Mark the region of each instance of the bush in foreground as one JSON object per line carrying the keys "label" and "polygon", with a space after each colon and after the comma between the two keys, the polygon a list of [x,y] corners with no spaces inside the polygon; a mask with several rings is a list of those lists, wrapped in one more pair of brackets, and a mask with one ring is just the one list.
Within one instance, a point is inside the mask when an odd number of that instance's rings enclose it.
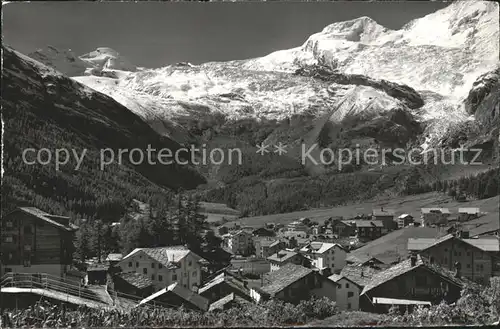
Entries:
{"label": "bush in foreground", "polygon": [[9,310],[4,313],[1,327],[86,327],[181,327],[220,327],[243,326],[268,326],[301,325],[333,315],[337,312],[335,303],[326,298],[302,301],[298,306],[278,301],[270,301],[257,305],[250,303],[222,311],[202,313],[187,310],[183,308],[175,309],[162,309],[145,306],[136,308],[128,312],[110,311],[102,309],[98,310],[82,307],[75,310],[67,310],[63,307],[43,301],[27,309],[21,310]]}

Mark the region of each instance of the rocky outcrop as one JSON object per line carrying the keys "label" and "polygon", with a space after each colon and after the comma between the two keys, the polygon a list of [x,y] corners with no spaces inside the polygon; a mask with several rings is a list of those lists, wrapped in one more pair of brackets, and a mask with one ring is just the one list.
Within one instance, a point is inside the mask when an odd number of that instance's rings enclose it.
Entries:
{"label": "rocky outcrop", "polygon": [[312,77],[314,78],[345,85],[357,85],[368,86],[383,91],[388,95],[402,101],[404,103],[411,109],[416,109],[421,107],[424,105],[424,101],[417,91],[408,86],[399,84],[384,80],[378,80],[365,76],[357,74],[349,74],[332,71],[325,67],[317,65],[309,65],[296,70],[294,74],[298,75]]}
{"label": "rocky outcrop", "polygon": [[57,70],[67,76],[73,76],[84,75],[85,71],[95,67],[91,64],[82,60],[70,50],[60,50],[52,46],[48,46],[44,49],[39,49],[32,53],[28,54],[28,56],[44,64]]}
{"label": "rocky outcrop", "polygon": [[474,83],[467,97],[464,102],[464,105],[467,113],[474,115],[477,121],[484,125],[488,125],[497,120],[499,116],[498,104],[499,100],[498,93],[500,89],[500,66],[497,69],[479,76],[477,80]]}

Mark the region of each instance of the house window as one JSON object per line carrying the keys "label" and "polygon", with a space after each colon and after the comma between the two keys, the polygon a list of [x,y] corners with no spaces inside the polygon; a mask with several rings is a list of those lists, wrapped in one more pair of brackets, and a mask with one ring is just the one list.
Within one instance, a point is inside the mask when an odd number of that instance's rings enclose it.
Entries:
{"label": "house window", "polygon": [[4,238],[4,242],[8,243],[12,243],[13,241],[13,237],[11,236],[7,236]]}
{"label": "house window", "polygon": [[128,265],[128,267],[132,267],[133,263],[132,265],[132,262],[129,262]]}
{"label": "house window", "polygon": [[346,288],[349,288],[349,283],[346,283],[345,287],[346,285]]}
{"label": "house window", "polygon": [[24,248],[25,251],[31,251],[31,245],[25,245]]}
{"label": "house window", "polygon": [[153,280],[155,280],[155,276],[153,273],[151,276],[151,280],[155,281]]}
{"label": "house window", "polygon": [[184,277],[187,277],[188,275],[188,273],[186,272],[184,272]]}
{"label": "house window", "polygon": [[6,224],[7,229],[8,228],[12,228],[13,226],[13,225],[12,221],[7,221]]}
{"label": "house window", "polygon": [[351,303],[348,303],[347,305],[347,309],[350,310],[351,308]]}
{"label": "house window", "polygon": [[153,263],[151,263],[151,268],[155,269],[153,268],[155,268],[155,264]]}
{"label": "house window", "polygon": [[197,272],[195,271],[193,271],[192,274],[193,277],[196,277],[197,276]]}
{"label": "house window", "polygon": [[163,279],[162,275],[158,275],[158,281],[161,281],[159,282],[163,281]]}
{"label": "house window", "polygon": [[192,261],[189,261],[188,264],[188,266],[191,266],[192,265]]}
{"label": "house window", "polygon": [[143,274],[147,274],[147,268],[143,268]]}
{"label": "house window", "polygon": [[348,292],[348,298],[355,296],[354,295],[354,293],[352,292]]}
{"label": "house window", "polygon": [[177,276],[178,275],[174,274],[172,276],[172,281],[176,281],[177,280]]}
{"label": "house window", "polygon": [[159,265],[158,263],[158,268],[161,269],[163,268],[161,267],[163,267],[161,263]]}
{"label": "house window", "polygon": [[139,267],[139,262],[136,262],[136,267]]}
{"label": "house window", "polygon": [[29,259],[25,259],[23,262],[24,267],[30,267],[31,265],[31,261]]}

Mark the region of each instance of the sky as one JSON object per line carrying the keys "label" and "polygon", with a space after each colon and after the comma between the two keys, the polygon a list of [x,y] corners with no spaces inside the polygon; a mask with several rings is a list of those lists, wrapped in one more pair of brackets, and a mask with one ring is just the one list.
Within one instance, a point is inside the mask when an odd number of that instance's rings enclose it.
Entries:
{"label": "sky", "polygon": [[100,47],[111,47],[127,58],[135,65],[154,68],[185,61],[196,64],[212,61],[224,61],[260,57],[277,50],[301,46],[311,34],[318,32],[330,24],[363,16],[369,16],[385,27],[397,30],[410,20],[424,16],[448,5],[447,3],[434,1],[374,2],[287,2],[239,2],[235,3],[219,2],[212,3],[182,2],[72,2],[29,2],[11,3],[3,6],[3,39],[6,44],[25,54],[50,45],[60,49],[72,49],[78,56]]}

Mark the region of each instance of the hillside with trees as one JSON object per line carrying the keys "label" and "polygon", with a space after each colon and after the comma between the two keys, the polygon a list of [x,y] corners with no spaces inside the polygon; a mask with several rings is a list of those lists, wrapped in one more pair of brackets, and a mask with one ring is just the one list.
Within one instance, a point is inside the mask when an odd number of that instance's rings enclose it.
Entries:
{"label": "hillside with trees", "polygon": [[[100,150],[109,148],[113,150],[139,148],[145,152],[149,145],[155,149],[169,148],[173,153],[180,148],[179,144],[165,137],[161,137],[137,116],[109,97],[93,91],[45,66],[8,48],[3,47],[3,81],[2,85],[4,132],[4,174],[2,184],[2,213],[8,212],[17,206],[30,205],[55,214],[84,218],[120,218],[124,213],[126,205],[132,198],[147,200],[157,197],[166,200],[178,187],[193,188],[205,180],[190,166],[159,164],[156,153],[152,155],[153,165],[145,161],[136,165],[125,155],[121,164],[116,161],[102,170],[100,166]],[[22,153],[27,148],[40,149],[45,148],[53,152],[57,149],[67,149],[71,159],[56,171],[53,154],[52,162],[46,165],[39,164],[29,165],[22,160]],[[76,171],[77,161],[71,152],[80,155],[87,150],[80,167]],[[28,161],[34,161],[34,153],[28,153]],[[190,160],[186,153],[183,158]],[[42,159],[47,160],[46,152]]]}

